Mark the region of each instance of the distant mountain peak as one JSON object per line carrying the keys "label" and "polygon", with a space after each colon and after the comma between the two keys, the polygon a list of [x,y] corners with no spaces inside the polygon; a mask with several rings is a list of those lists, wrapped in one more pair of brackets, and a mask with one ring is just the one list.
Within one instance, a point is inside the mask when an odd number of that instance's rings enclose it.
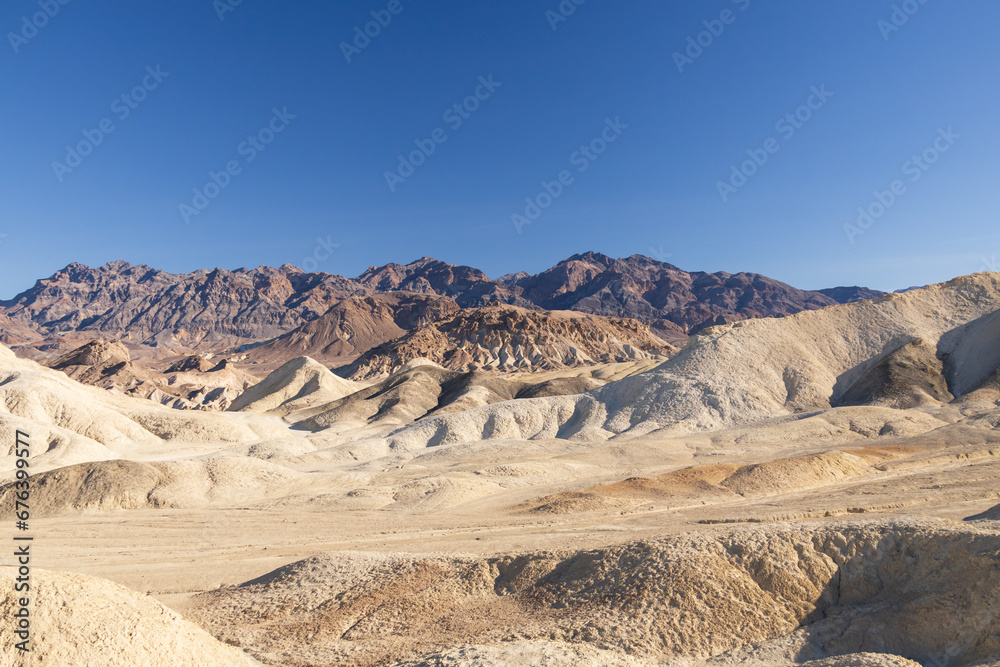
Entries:
{"label": "distant mountain peak", "polygon": [[118,271],[136,268],[149,268],[142,265],[134,265],[127,261],[119,259],[119,260],[110,261],[101,266],[100,269],[110,271]]}
{"label": "distant mountain peak", "polygon": [[608,256],[598,252],[592,251],[588,251],[584,253],[575,254],[559,263],[556,265],[576,261],[586,261],[601,264],[606,266],[612,264],[615,260]]}

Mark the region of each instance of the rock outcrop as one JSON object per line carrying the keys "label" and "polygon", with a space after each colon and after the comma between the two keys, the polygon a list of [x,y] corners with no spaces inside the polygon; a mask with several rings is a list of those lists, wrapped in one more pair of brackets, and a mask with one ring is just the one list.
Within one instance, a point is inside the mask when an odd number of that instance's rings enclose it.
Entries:
{"label": "rock outcrop", "polygon": [[461,309],[452,298],[429,294],[417,294],[406,292],[390,292],[346,299],[334,305],[320,317],[248,351],[247,356],[250,361],[265,365],[282,363],[291,357],[307,356],[331,366],[340,366],[352,361],[364,352],[405,335],[409,331],[457,314]]}
{"label": "rock outcrop", "polygon": [[651,358],[666,358],[678,350],[652,333],[647,325],[633,320],[604,318],[566,311],[534,311],[507,305],[494,304],[486,307],[464,310],[453,316],[413,330],[400,338],[370,350],[349,365],[337,370],[339,374],[356,379],[364,379],[391,374],[413,359],[424,358],[449,369],[461,371],[482,370],[512,371],[547,370]]}

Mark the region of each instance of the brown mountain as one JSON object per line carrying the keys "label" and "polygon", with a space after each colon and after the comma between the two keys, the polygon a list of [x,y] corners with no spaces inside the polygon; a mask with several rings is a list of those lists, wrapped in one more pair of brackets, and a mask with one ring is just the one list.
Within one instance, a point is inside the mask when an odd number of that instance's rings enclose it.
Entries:
{"label": "brown mountain", "polygon": [[334,301],[368,291],[356,283],[342,277],[325,274],[307,274],[290,265],[275,268],[199,271],[187,274],[172,274],[140,265],[136,266],[121,261],[94,268],[74,263],[9,301],[0,303],[3,313],[17,321],[30,322],[45,335],[71,331],[90,331],[145,344],[193,348],[203,344],[226,344],[267,339],[281,334],[323,314]]}
{"label": "brown mountain", "polygon": [[829,297],[840,303],[852,303],[880,297],[885,295],[886,293],[868,288],[855,286],[848,287],[837,287],[817,290],[819,293]]}
{"label": "brown mountain", "polygon": [[533,304],[520,296],[519,291],[499,281],[490,280],[482,271],[471,267],[451,265],[428,257],[424,257],[405,266],[393,263],[380,267],[371,267],[355,280],[362,285],[378,292],[402,290],[412,292],[435,294],[452,297],[461,307],[475,307],[497,302],[532,308]]}
{"label": "brown mountain", "polygon": [[[595,252],[574,256],[539,274],[516,273],[494,281],[477,269],[424,258],[406,265],[392,264],[371,268],[355,279],[321,273],[308,274],[292,266],[171,273],[118,261],[95,269],[74,263],[9,301],[0,302],[0,335],[12,343],[34,338],[32,355],[42,350],[50,339],[73,333],[87,333],[155,347],[174,354],[225,351],[271,341],[254,355],[270,364],[306,354],[331,359],[353,356],[429,320],[421,315],[410,321],[403,303],[363,302],[363,298],[395,291],[450,298],[458,306],[466,308],[502,303],[535,310],[568,310],[646,322],[661,337],[676,344],[705,326],[751,318],[780,316],[883,294],[863,288],[835,288],[821,292],[801,290],[758,274],[689,272],[639,255],[617,260]],[[280,341],[271,340],[299,330]],[[328,318],[318,321],[334,307]]]}
{"label": "brown mountain", "polygon": [[335,304],[322,316],[249,351],[248,359],[265,367],[278,365],[296,357],[307,356],[329,365],[338,366],[348,363],[372,348],[405,335],[410,330],[456,314],[461,310],[452,298],[429,294],[416,294],[405,292],[390,292],[346,299]]}
{"label": "brown mountain", "polygon": [[39,335],[30,322],[10,318],[6,314],[0,313],[0,343],[10,346],[21,344],[37,339]]}
{"label": "brown mountain", "polygon": [[[754,318],[783,316],[836,304],[839,291],[831,295],[798,289],[758,274],[687,272],[669,264],[638,255],[622,259],[614,259],[598,253],[589,252],[574,256],[539,274],[517,279],[512,284],[524,298],[540,307],[553,310],[572,310],[614,317],[631,317],[648,323],[668,335],[673,328],[670,323],[689,333],[708,326]],[[875,297],[883,294],[871,291]]]}
{"label": "brown mountain", "polygon": [[657,357],[666,358],[677,349],[650,332],[648,325],[629,319],[611,319],[580,313],[561,311],[534,311],[503,304],[493,304],[480,308],[464,309],[452,317],[414,329],[402,337],[369,350],[353,363],[338,370],[338,374],[355,379],[366,379],[392,373],[416,359],[427,359],[447,369],[459,371],[483,370],[514,371],[546,370]]}
{"label": "brown mountain", "polygon": [[497,302],[533,309],[570,310],[612,317],[627,317],[649,323],[660,336],[681,343],[687,335],[704,327],[747,319],[790,315],[802,311],[878,297],[885,293],[861,287],[840,287],[817,291],[801,290],[757,273],[688,272],[670,264],[639,255],[616,259],[597,253],[589,252],[573,256],[538,274],[522,272],[506,275],[494,281],[476,268],[452,265],[425,257],[407,265],[391,264],[381,267],[372,267],[355,280],[376,291],[402,290],[451,296],[462,307],[472,307]]}

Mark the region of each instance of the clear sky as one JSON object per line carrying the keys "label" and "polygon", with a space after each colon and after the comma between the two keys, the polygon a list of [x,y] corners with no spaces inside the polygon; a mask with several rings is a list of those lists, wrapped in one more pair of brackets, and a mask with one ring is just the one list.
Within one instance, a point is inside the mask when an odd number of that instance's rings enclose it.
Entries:
{"label": "clear sky", "polygon": [[[292,264],[353,277],[371,265],[428,256],[481,268],[489,275],[542,270],[574,253],[593,250],[614,256],[648,254],[690,270],[756,271],[804,288],[859,284],[889,290],[952,278],[1000,259],[1000,93],[1000,2],[983,0],[877,0],[584,0],[437,2],[426,0],[312,2],[212,0],[149,1],[5,0],[0,8],[0,298],[8,298],[74,260],[94,266],[119,258],[176,272],[202,268]],[[857,224],[859,206],[878,214]]]}

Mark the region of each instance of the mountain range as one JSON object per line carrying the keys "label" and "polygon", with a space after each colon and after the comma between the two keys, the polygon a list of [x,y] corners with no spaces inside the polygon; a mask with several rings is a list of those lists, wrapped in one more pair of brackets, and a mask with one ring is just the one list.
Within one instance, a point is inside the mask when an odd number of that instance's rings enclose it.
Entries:
{"label": "mountain range", "polygon": [[531,310],[569,310],[607,317],[636,319],[649,325],[656,334],[672,343],[683,342],[688,335],[709,326],[762,317],[773,317],[881,296],[882,292],[859,287],[840,287],[817,291],[801,290],[757,273],[691,272],[639,255],[618,259],[592,252],[573,256],[538,274],[517,273],[493,279],[473,267],[453,265],[426,257],[404,265],[373,266],[354,279],[323,273],[306,273],[293,266],[201,270],[179,275],[118,260],[96,268],[73,263],[0,305],[0,334],[7,343],[19,343],[77,332],[121,339],[131,344],[213,352],[269,341],[319,320],[335,306],[346,308],[345,299],[358,299],[348,307],[394,323],[396,336],[432,319],[454,313],[456,309],[441,305],[430,315],[413,314],[423,303],[412,299],[363,300],[381,294],[403,292],[449,298],[459,308],[474,308],[497,302]]}

